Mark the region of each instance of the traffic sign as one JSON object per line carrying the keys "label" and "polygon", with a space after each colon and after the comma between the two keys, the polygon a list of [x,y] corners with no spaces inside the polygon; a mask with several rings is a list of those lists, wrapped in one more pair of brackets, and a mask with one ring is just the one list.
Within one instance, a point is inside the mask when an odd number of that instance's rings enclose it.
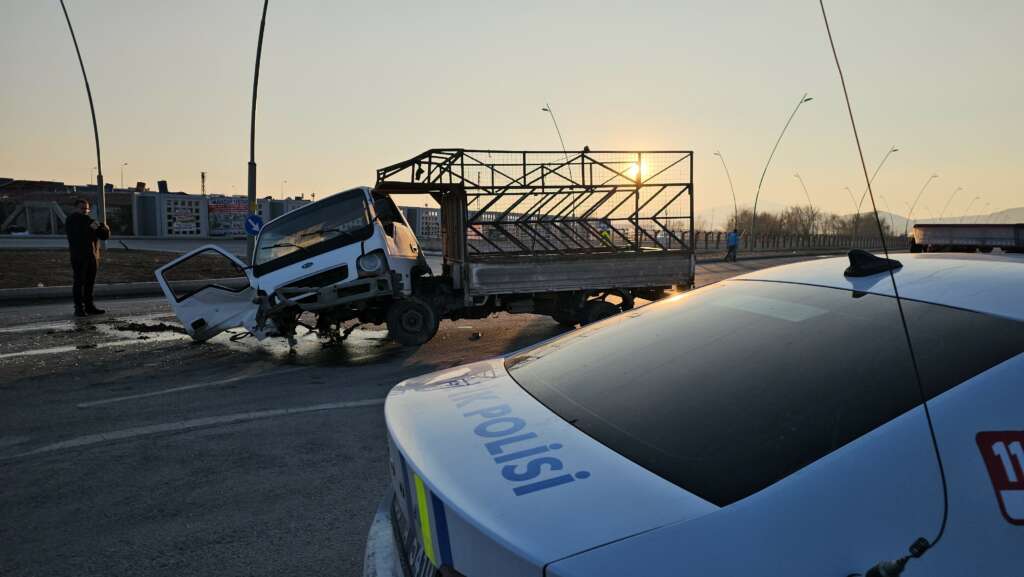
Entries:
{"label": "traffic sign", "polygon": [[255,237],[259,232],[263,225],[263,221],[261,217],[255,214],[249,214],[245,221],[245,229],[248,234]]}

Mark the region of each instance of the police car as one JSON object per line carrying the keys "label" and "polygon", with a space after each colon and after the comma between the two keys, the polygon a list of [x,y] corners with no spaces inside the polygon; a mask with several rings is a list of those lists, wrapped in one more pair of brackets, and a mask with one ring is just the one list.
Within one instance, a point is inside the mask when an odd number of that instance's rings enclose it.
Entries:
{"label": "police car", "polygon": [[[905,576],[1024,575],[1024,259],[1012,256],[900,255],[892,266],[901,300],[895,299],[888,267],[828,258],[759,271],[639,308],[503,357],[404,381],[391,391],[386,404],[393,489],[378,510],[369,534],[364,573],[382,576],[616,576],[861,575],[882,561],[909,557],[908,547],[920,538],[935,545],[905,565]],[[914,354],[910,352],[897,304],[901,304]]]}

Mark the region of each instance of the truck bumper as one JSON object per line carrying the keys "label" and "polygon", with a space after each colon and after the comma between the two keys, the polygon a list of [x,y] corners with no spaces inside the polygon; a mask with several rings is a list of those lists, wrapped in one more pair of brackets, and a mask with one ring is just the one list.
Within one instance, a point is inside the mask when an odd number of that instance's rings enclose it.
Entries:
{"label": "truck bumper", "polygon": [[406,577],[401,559],[401,550],[395,536],[396,532],[392,517],[392,503],[394,499],[394,493],[389,489],[388,493],[381,501],[376,512],[368,534],[364,558],[363,577]]}
{"label": "truck bumper", "polygon": [[281,288],[274,292],[282,302],[298,306],[304,310],[313,311],[345,304],[352,302],[393,295],[393,286],[391,277],[387,275],[363,278],[348,282],[331,285],[317,289],[295,287]]}

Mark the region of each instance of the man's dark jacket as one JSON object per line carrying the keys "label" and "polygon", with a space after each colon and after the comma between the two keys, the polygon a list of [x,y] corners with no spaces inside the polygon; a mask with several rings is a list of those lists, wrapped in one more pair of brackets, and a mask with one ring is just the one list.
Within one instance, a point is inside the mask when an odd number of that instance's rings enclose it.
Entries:
{"label": "man's dark jacket", "polygon": [[100,256],[99,241],[109,239],[111,230],[104,224],[100,224],[94,231],[90,226],[93,220],[90,216],[79,213],[73,213],[64,221],[72,259],[82,259],[93,258],[98,261]]}

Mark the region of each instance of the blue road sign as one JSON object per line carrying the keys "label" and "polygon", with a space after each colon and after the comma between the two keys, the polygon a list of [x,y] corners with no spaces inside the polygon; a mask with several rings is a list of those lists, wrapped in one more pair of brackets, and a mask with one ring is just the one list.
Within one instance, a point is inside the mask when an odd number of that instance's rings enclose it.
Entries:
{"label": "blue road sign", "polygon": [[255,214],[249,214],[245,221],[245,229],[248,234],[255,237],[259,232],[263,225],[263,221],[261,217]]}

